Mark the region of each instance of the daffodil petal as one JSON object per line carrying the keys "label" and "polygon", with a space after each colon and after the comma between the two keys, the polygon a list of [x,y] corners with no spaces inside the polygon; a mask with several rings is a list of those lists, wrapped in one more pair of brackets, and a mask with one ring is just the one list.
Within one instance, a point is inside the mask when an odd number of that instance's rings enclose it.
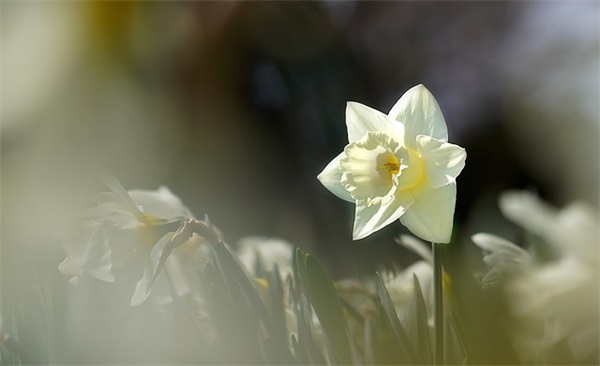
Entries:
{"label": "daffodil petal", "polygon": [[135,214],[125,210],[120,206],[112,202],[108,202],[97,205],[98,206],[87,209],[84,214],[84,219],[104,223],[110,226],[113,226],[120,229],[134,229],[138,227],[140,223]]}
{"label": "daffodil petal", "polygon": [[514,253],[515,255],[523,253],[523,249],[519,247],[515,244],[507,240],[492,234],[484,233],[478,233],[472,236],[471,235],[471,240],[479,247],[483,250],[487,252],[507,252]]}
{"label": "daffodil petal", "polygon": [[167,187],[161,186],[156,191],[140,190],[133,190],[129,191],[130,196],[137,204],[143,213],[153,216],[153,217],[166,219],[180,217],[194,217],[188,208],[184,206],[180,199],[171,192]]}
{"label": "daffodil petal", "polygon": [[79,283],[79,279],[84,271],[83,266],[85,262],[85,247],[80,244],[80,237],[73,237],[65,235],[64,237],[59,238],[62,242],[63,249],[66,255],[63,261],[58,266],[59,271],[63,274],[72,276],[69,282],[73,283],[75,285]]}
{"label": "daffodil petal", "polygon": [[494,235],[485,233],[478,233],[471,237],[472,241],[483,250],[485,254],[483,260],[490,269],[488,273],[481,279],[482,284],[486,285],[494,283],[502,279],[505,274],[514,275],[524,270],[531,261],[532,257],[528,252],[511,242]]}
{"label": "daffodil petal", "polygon": [[92,234],[86,247],[85,256],[85,262],[82,267],[93,277],[106,282],[114,282],[115,278],[112,272],[112,255],[107,236],[101,226],[98,226]]}
{"label": "daffodil petal", "polygon": [[522,226],[526,229],[537,235],[544,236],[548,228],[554,226],[558,212],[557,208],[552,207],[543,201],[533,193],[525,191],[516,191],[513,190],[502,193],[499,199],[499,207],[504,216],[510,220]]}
{"label": "daffodil petal", "polygon": [[393,222],[402,216],[411,205],[415,203],[412,196],[407,195],[396,197],[386,204],[379,204],[367,205],[366,201],[357,201],[355,212],[355,217],[353,231],[353,240],[358,240],[364,238],[386,226]]}
{"label": "daffodil petal", "polygon": [[127,191],[117,178],[110,174],[104,174],[99,177],[103,184],[113,192],[120,197],[120,198],[126,205],[132,213],[139,213],[139,209]]}
{"label": "daffodil petal", "polygon": [[436,189],[453,182],[465,166],[466,155],[466,151],[459,146],[443,141],[435,139],[429,136],[417,135],[418,150],[421,155],[425,168],[429,186],[433,189]]}
{"label": "daffodil petal", "polygon": [[130,301],[130,306],[136,306],[140,305],[146,301],[150,294],[151,286],[149,285],[152,278],[152,269],[150,263],[146,263],[146,264],[142,278],[136,283],[136,287],[133,295]]}
{"label": "daffodil petal", "polygon": [[345,153],[343,151],[331,161],[316,178],[331,192],[338,197],[342,199],[350,202],[354,202],[354,200],[351,196],[349,192],[347,192],[341,183],[341,179],[342,173],[339,168],[340,164],[340,160],[345,157]]}
{"label": "daffodil petal", "polygon": [[165,261],[160,259],[164,258],[164,255],[170,253],[171,249],[169,245],[173,236],[173,233],[168,233],[159,240],[152,249],[149,257],[146,261],[143,276],[136,284],[136,288],[130,302],[130,306],[136,306],[141,304],[146,301],[151,291],[152,285],[157,275],[161,272]]}
{"label": "daffodil petal", "polygon": [[389,113],[389,117],[400,122],[404,125],[404,137],[405,145],[410,148],[416,148],[416,137],[419,135],[426,135],[441,140],[446,141],[448,137],[446,124],[443,115],[437,102],[431,93],[422,85],[417,85],[406,92],[391,109]]}
{"label": "daffodil petal", "polygon": [[401,123],[397,123],[387,115],[377,110],[356,102],[348,102],[346,109],[346,121],[348,132],[348,139],[350,143],[360,140],[369,131],[380,131],[400,141],[403,141],[403,134],[404,128]]}
{"label": "daffodil petal", "polygon": [[401,223],[409,229],[414,234],[424,240],[437,243],[447,243],[450,241],[453,224],[456,196],[456,183],[451,183],[440,188],[432,190],[426,187],[415,193],[415,202],[409,208],[400,218]]}

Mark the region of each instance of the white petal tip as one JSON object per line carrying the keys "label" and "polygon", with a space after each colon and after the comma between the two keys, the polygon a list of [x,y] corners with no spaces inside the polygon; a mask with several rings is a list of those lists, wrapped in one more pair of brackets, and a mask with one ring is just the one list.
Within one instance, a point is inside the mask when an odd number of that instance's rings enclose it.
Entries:
{"label": "white petal tip", "polygon": [[352,236],[352,240],[355,241],[362,239],[365,237],[366,237],[366,235],[359,233],[353,232]]}
{"label": "white petal tip", "polygon": [[144,295],[139,295],[137,296],[135,295],[131,298],[130,305],[132,307],[138,306],[142,304],[147,300],[149,293],[149,292]]}

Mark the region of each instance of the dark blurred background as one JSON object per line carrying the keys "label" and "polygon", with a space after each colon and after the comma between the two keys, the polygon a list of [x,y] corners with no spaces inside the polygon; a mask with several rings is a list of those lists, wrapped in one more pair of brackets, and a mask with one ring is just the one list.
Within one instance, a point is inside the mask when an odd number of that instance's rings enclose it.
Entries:
{"label": "dark blurred background", "polygon": [[483,230],[507,235],[496,204],[498,194],[508,188],[530,188],[558,206],[579,199],[598,205],[599,131],[599,44],[600,2],[313,1],[309,2],[3,2],[2,6],[2,128],[1,133],[3,253],[4,274],[28,270],[31,254],[49,251],[45,238],[71,210],[89,203],[89,194],[104,189],[95,181],[97,171],[111,171],[128,189],[167,186],[199,217],[207,214],[232,245],[245,235],[277,236],[316,254],[337,277],[368,273],[390,262],[408,264],[417,258],[394,243],[394,237],[407,231],[397,223],[357,243],[350,240],[354,206],[331,195],[315,177],[346,144],[345,101],[357,101],[386,112],[407,89],[422,82],[437,98],[448,124],[450,141],[467,148],[467,166],[458,179],[455,245],[468,245],[469,235]]}

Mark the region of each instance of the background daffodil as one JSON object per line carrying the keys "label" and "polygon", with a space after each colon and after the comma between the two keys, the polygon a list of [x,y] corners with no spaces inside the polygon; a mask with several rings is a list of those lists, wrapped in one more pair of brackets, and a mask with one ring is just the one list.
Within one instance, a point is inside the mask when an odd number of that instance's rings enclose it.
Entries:
{"label": "background daffodil", "polygon": [[86,210],[81,227],[76,231],[60,235],[66,257],[59,265],[59,270],[64,274],[72,276],[70,282],[76,286],[84,275],[106,282],[126,281],[125,278],[134,278],[137,282],[130,302],[132,306],[141,304],[146,301],[156,277],[163,269],[167,270],[177,293],[181,295],[190,291],[189,282],[194,282],[196,275],[194,268],[197,264],[190,260],[186,261],[177,259],[178,256],[192,258],[199,244],[197,238],[192,238],[188,223],[194,216],[172,192],[164,186],[155,191],[136,190],[128,191],[113,177],[105,177],[106,183],[111,191],[97,194],[95,198],[97,205]]}
{"label": "background daffodil", "polygon": [[412,232],[424,240],[440,243],[449,243],[451,235],[456,196],[456,178],[465,165],[466,153],[463,148],[447,142],[448,135],[444,118],[434,97],[422,84],[407,91],[393,107],[388,115],[357,102],[347,102],[346,119],[349,143],[339,155],[332,160],[318,176],[322,184],[338,197],[356,204],[353,239],[361,239],[399,219]]}

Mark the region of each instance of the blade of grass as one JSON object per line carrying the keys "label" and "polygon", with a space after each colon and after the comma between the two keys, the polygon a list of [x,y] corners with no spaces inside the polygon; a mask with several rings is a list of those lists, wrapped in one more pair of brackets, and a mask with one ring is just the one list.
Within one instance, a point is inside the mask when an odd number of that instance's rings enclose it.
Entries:
{"label": "blade of grass", "polygon": [[403,356],[409,364],[417,364],[421,363],[419,358],[412,345],[412,343],[398,318],[393,302],[392,302],[386,287],[381,276],[377,273],[377,280],[379,296],[385,317],[386,321],[402,351]]}
{"label": "blade of grass", "polygon": [[271,301],[270,306],[274,326],[275,336],[280,339],[286,339],[287,337],[286,323],[283,294],[283,286],[282,286],[280,273],[277,264],[274,264],[272,272],[270,273],[268,277],[270,300]]}
{"label": "blade of grass", "polygon": [[305,257],[306,276],[304,280],[309,286],[309,299],[322,326],[329,339],[337,357],[342,363],[347,364],[351,362],[351,351],[347,336],[347,326],[342,307],[339,295],[330,277],[324,268],[315,257],[308,254]]}
{"label": "blade of grass", "polygon": [[410,334],[414,334],[416,342],[414,345],[422,361],[426,364],[431,364],[433,360],[433,353],[430,335],[427,312],[425,302],[419,281],[416,275],[413,274],[413,295],[408,307],[408,313],[409,315],[406,320],[407,330]]}
{"label": "blade of grass", "polygon": [[224,243],[218,242],[213,245],[217,253],[223,276],[228,282],[237,283],[241,292],[243,292],[248,305],[256,318],[261,320],[268,333],[273,340],[283,350],[287,350],[286,356],[287,358],[286,362],[292,362],[293,360],[289,351],[286,338],[278,337],[278,333],[272,318],[268,312],[265,305],[260,298],[258,292],[254,287],[237,261],[226,247]]}
{"label": "blade of grass", "polygon": [[468,358],[465,347],[460,336],[460,334],[455,322],[451,317],[446,317],[445,338],[445,358],[448,364],[455,365],[462,364],[466,364]]}
{"label": "blade of grass", "polygon": [[364,356],[364,361],[366,365],[372,365],[376,364],[374,352],[373,347],[373,332],[371,319],[366,318],[364,325],[364,352],[363,350]]}

